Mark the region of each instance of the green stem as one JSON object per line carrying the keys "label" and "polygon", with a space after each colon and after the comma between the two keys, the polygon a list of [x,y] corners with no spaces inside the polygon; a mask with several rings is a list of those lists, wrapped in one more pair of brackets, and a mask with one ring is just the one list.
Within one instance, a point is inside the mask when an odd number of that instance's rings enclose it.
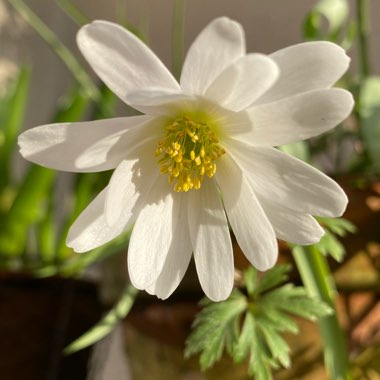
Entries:
{"label": "green stem", "polygon": [[293,255],[303,282],[309,293],[328,304],[335,312],[328,316],[320,318],[318,322],[323,342],[324,355],[326,368],[329,374],[329,379],[340,380],[348,380],[352,378],[350,373],[347,346],[344,334],[340,326],[338,321],[334,302],[336,291],[332,275],[325,257],[314,247],[298,247],[293,250]]}
{"label": "green stem", "polygon": [[85,15],[85,14],[81,12],[77,6],[73,4],[70,0],[57,0],[58,4],[61,8],[77,25],[82,26],[92,21],[88,19]]}
{"label": "green stem", "polygon": [[116,305],[91,329],[77,339],[64,349],[64,354],[71,354],[87,347],[95,343],[110,333],[120,321],[126,317],[131,309],[135,301],[135,299],[139,291],[130,284],[128,284]]}
{"label": "green stem", "polygon": [[362,79],[368,76],[370,72],[368,56],[368,46],[367,42],[370,28],[369,23],[368,0],[356,0],[356,13],[358,28],[358,47],[360,67],[360,75]]}
{"label": "green stem", "polygon": [[74,77],[82,87],[88,97],[97,102],[100,98],[98,89],[91,79],[71,52],[57,37],[53,32],[25,3],[21,0],[8,0],[11,5],[22,15],[29,24],[48,44],[55,52],[58,55]]}

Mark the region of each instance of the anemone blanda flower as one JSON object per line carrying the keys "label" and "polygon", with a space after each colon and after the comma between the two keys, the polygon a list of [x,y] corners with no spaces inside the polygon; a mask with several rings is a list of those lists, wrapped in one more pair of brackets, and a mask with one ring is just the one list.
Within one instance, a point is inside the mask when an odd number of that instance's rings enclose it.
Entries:
{"label": "anemone blanda flower", "polygon": [[350,60],[341,48],[329,42],[303,43],[280,50],[270,55],[246,54],[243,29],[237,22],[224,17],[212,21],[200,34],[190,48],[178,83],[154,53],[135,36],[118,25],[103,21],[96,21],[82,28],[77,35],[79,48],[97,74],[115,94],[144,115],[88,122],[45,125],[24,132],[19,139],[22,156],[41,165],[65,171],[88,172],[115,169],[109,184],[82,213],[72,226],[67,237],[67,244],[78,252],[88,251],[110,241],[135,223],[128,250],[128,270],[133,285],[165,299],[175,290],[185,273],[193,252],[200,283],[207,296],[214,301],[226,299],[232,290],[234,269],[229,223],[244,254],[257,269],[266,270],[275,264],[278,251],[276,238],[299,244],[317,243],[323,234],[323,230],[311,215],[324,216],[340,216],[346,208],[347,197],[335,182],[314,168],[281,152],[274,147],[315,136],[331,129],[348,116],[353,106],[352,95],[345,90],[331,87],[347,69]]}

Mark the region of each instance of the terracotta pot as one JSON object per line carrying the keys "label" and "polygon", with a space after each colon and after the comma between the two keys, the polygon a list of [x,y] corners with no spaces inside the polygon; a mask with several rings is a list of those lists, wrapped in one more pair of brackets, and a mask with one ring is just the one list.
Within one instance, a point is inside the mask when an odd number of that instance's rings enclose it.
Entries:
{"label": "terracotta pot", "polygon": [[100,317],[102,309],[97,296],[97,288],[93,283],[71,279],[59,278],[35,279],[26,274],[0,273],[0,380],[85,380],[87,362],[89,355],[89,350],[84,350],[69,356],[65,356],[61,353],[64,347],[92,326]]}

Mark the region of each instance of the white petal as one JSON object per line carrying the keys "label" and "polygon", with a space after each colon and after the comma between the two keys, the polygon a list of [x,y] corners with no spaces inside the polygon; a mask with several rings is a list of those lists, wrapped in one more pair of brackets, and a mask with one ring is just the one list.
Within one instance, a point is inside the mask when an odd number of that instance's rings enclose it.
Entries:
{"label": "white petal", "polygon": [[203,183],[200,190],[189,193],[189,225],[194,254],[195,263],[201,286],[207,296],[214,301],[220,301],[225,299],[230,295],[233,286],[234,270],[232,246],[227,220],[215,181],[207,179]]}
{"label": "white petal", "polygon": [[154,160],[152,153],[154,151],[153,148],[144,154],[143,149],[140,150],[139,159],[135,160],[125,160],[121,162],[112,175],[109,185],[105,205],[105,211],[107,223],[111,226],[117,223],[122,213],[133,215],[135,204],[147,193],[149,193],[153,183],[160,174],[158,165]]}
{"label": "white petal", "polygon": [[212,21],[198,36],[191,46],[187,54],[182,71],[180,83],[183,91],[188,94],[203,95],[208,87],[221,72],[238,58],[244,54],[245,50],[244,32],[240,24],[225,17],[221,17]]}
{"label": "white petal", "polygon": [[20,147],[20,153],[28,160],[43,166],[65,171],[82,172],[95,172],[115,168],[122,159],[126,156],[126,152],[135,145],[152,121],[155,127],[154,119],[147,116],[133,116],[135,117],[118,118],[86,122],[43,125],[26,131],[19,136],[18,143]]}
{"label": "white petal", "polygon": [[146,289],[149,293],[157,295],[159,298],[164,299],[168,298],[178,286],[184,276],[189,264],[192,254],[192,248],[188,224],[187,209],[187,203],[186,194],[179,194],[180,209],[177,223],[175,227],[175,232],[161,273],[155,282],[151,286]]}
{"label": "white petal", "polygon": [[136,109],[148,115],[161,116],[180,112],[185,109],[191,109],[196,99],[192,96],[175,93],[170,93],[163,91],[138,91],[130,94],[127,98],[127,102]]}
{"label": "white petal", "polygon": [[259,270],[264,271],[270,268],[275,264],[278,254],[278,249],[276,237],[272,227],[254,192],[240,169],[229,155],[225,155],[218,160],[216,177],[223,195],[223,203],[231,226],[240,247],[250,262]]}
{"label": "white petal", "polygon": [[255,100],[261,96],[274,84],[278,77],[279,71],[275,62],[267,56],[260,54],[250,54],[242,57],[225,69],[215,80],[206,91],[205,96],[209,99],[234,111],[240,111],[250,106]]}
{"label": "white petal", "polygon": [[341,216],[346,208],[348,200],[346,195],[339,185],[330,178],[313,167],[293,157],[287,155],[274,148],[251,147],[241,143],[230,143],[229,148],[229,153],[234,157],[245,173],[249,178],[255,192],[284,205],[293,210],[312,215],[331,217]]}
{"label": "white petal", "polygon": [[203,97],[199,97],[186,95],[170,94],[166,94],[162,92],[146,92],[142,91],[133,94],[129,97],[131,105],[138,109],[142,110],[148,114],[157,116],[155,117],[158,131],[163,126],[171,120],[170,117],[178,117],[185,116],[202,118],[203,115],[207,115],[204,121],[207,122],[210,120],[217,126],[221,139],[226,136],[248,133],[252,131],[252,123],[249,115],[246,111],[240,112],[236,112],[223,107],[216,103]]}
{"label": "white petal", "polygon": [[330,89],[317,90],[301,94],[272,103],[259,106],[255,106],[246,111],[249,115],[251,119],[253,127],[252,131],[247,135],[239,137],[243,140],[249,139],[251,145],[276,146],[286,144],[316,136],[333,128],[347,117],[351,113],[354,103],[353,97],[348,91],[341,89],[334,88]]}
{"label": "white petal", "polygon": [[124,100],[129,93],[140,90],[157,89],[162,89],[176,92],[180,89],[178,84],[169,71],[150,49],[139,39],[134,35],[119,25],[105,21],[95,21],[81,28],[77,36],[77,42],[81,51],[96,73],[109,88],[118,96]]}
{"label": "white petal", "polygon": [[269,55],[277,64],[280,70],[280,75],[279,79],[273,87],[258,100],[258,103],[262,104],[275,101],[292,95],[317,89],[321,89],[331,87],[345,72],[349,65],[350,59],[342,48],[335,44],[325,41],[320,41],[316,42],[307,42],[285,48]]}
{"label": "white petal", "polygon": [[258,196],[261,204],[267,216],[273,227],[278,238],[295,244],[306,245],[314,244],[320,241],[321,238],[324,234],[324,230],[314,218],[307,214],[298,212],[288,209],[288,208],[262,196]]}
{"label": "white petal", "polygon": [[173,201],[172,193],[168,189],[167,179],[160,175],[147,197],[145,204],[138,217],[135,224],[130,241],[128,252],[128,269],[131,282],[137,289],[145,289],[155,282],[162,270],[171,245],[178,217],[179,208]]}
{"label": "white petal", "polygon": [[[117,223],[112,228],[107,224],[104,213],[104,207],[107,190],[107,186],[89,205],[80,215],[71,227],[67,237],[66,244],[77,252],[85,252],[98,247],[112,240],[122,233],[126,231],[132,221],[126,214],[122,214]],[[138,213],[139,209],[135,211]]]}
{"label": "white petal", "polygon": [[198,97],[196,102],[193,102],[192,107],[187,108],[183,114],[186,115],[188,111],[191,117],[191,113],[202,115],[204,114],[208,116],[205,120],[206,124],[210,121],[214,125],[218,132],[218,136],[221,143],[226,138],[232,136],[252,132],[252,124],[249,116],[245,111],[239,112],[235,112],[227,109],[205,98]]}

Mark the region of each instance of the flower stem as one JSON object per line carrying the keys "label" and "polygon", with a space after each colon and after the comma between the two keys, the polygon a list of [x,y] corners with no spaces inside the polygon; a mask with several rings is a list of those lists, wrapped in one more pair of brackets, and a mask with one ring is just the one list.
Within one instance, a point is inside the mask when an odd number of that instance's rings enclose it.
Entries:
{"label": "flower stem", "polygon": [[80,11],[78,7],[74,4],[73,4],[71,0],[56,0],[58,5],[59,5],[64,12],[79,26],[82,26],[92,21],[88,19],[85,14]]}
{"label": "flower stem", "polygon": [[360,75],[362,79],[368,76],[370,72],[368,56],[368,46],[367,42],[369,33],[369,19],[368,4],[368,0],[356,0],[356,15],[358,27],[358,47],[360,67]]}
{"label": "flower stem", "polygon": [[302,280],[310,295],[318,298],[326,303],[333,309],[334,313],[328,316],[319,318],[318,322],[323,343],[325,363],[330,378],[336,380],[349,380],[352,378],[350,372],[347,347],[345,337],[338,321],[334,301],[336,291],[332,275],[325,257],[313,246],[307,247],[296,247],[293,251],[293,256],[301,276]]}
{"label": "flower stem", "polygon": [[127,316],[133,305],[138,292],[139,291],[130,284],[127,284],[119,300],[116,304],[96,325],[81,336],[64,349],[64,354],[71,354],[87,347],[95,343],[110,333],[121,320]]}

